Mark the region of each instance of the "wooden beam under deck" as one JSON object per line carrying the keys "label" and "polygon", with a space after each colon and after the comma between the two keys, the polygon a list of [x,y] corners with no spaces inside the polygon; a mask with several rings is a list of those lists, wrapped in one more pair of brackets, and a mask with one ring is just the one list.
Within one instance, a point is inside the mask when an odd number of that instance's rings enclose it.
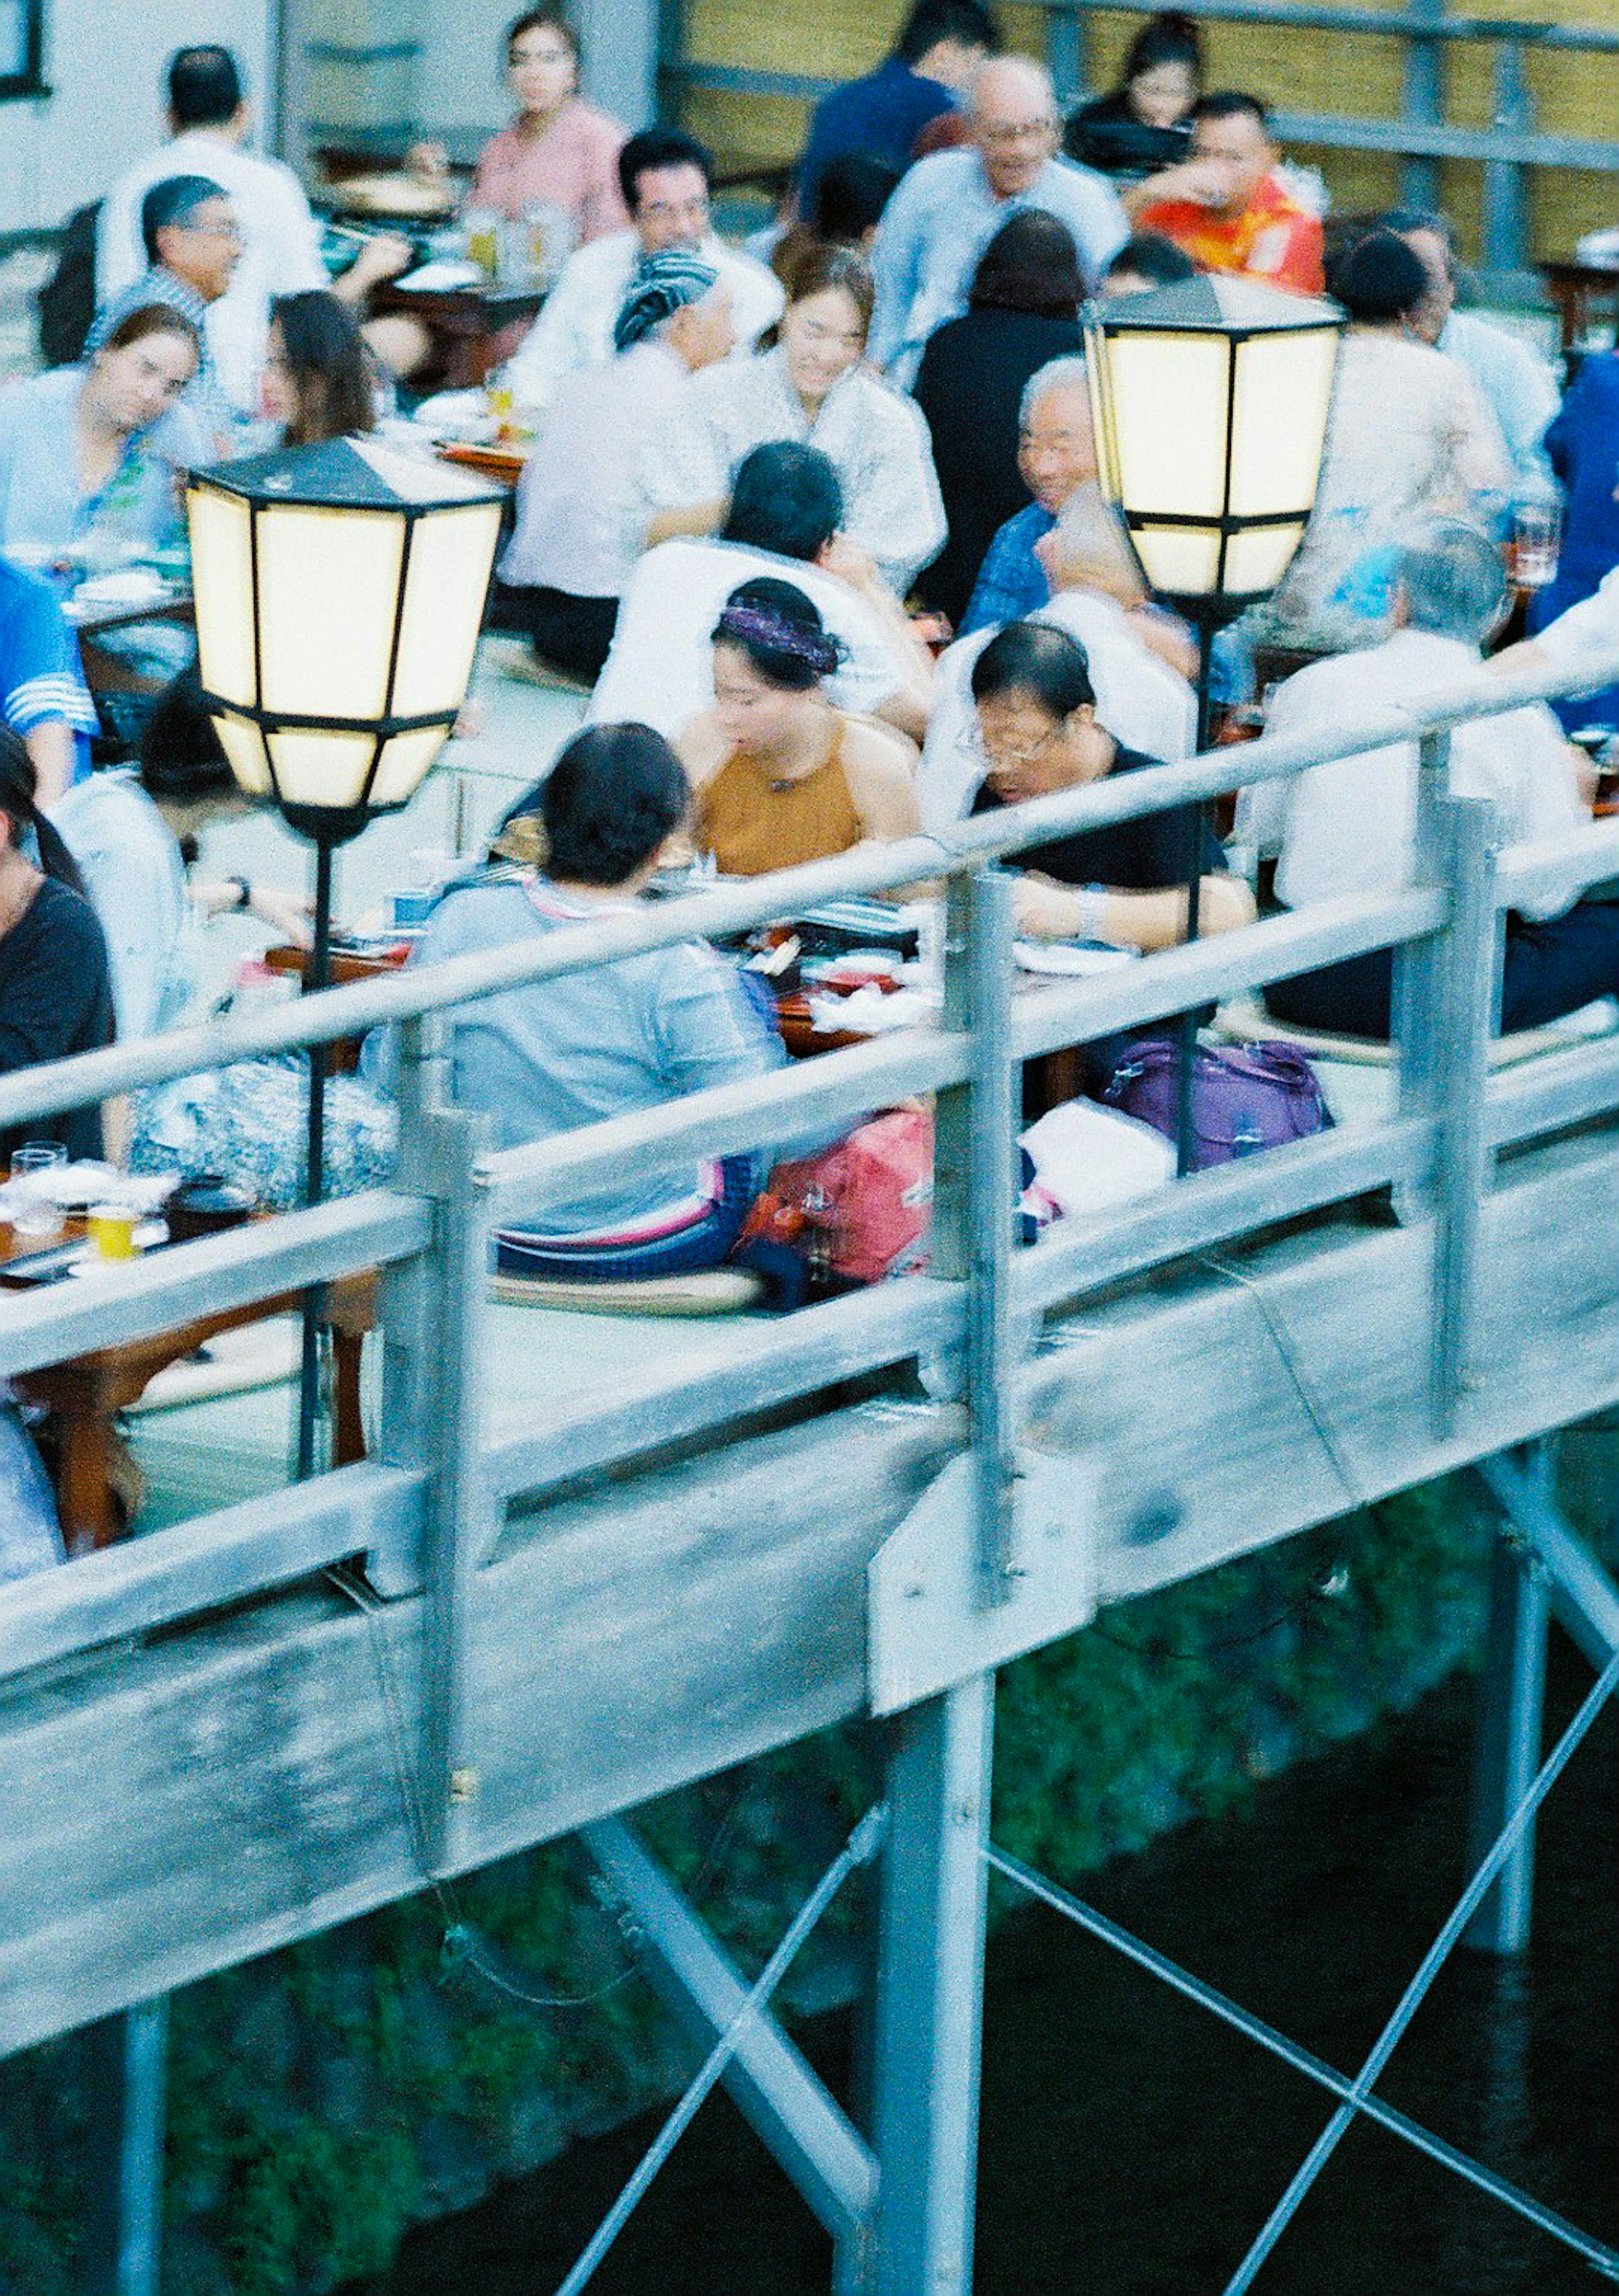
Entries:
{"label": "wooden beam under deck", "polygon": [[[1331,1224],[1225,1255],[1264,1295],[1203,1266],[1079,1312],[1070,1343],[1026,1374],[1032,1444],[1085,1457],[1097,1474],[1102,1599],[1143,1593],[1348,1510],[1341,1460],[1361,1498],[1382,1496],[1612,1404],[1619,1385],[1619,1144],[1601,1132],[1518,1158],[1484,1210],[1474,1346],[1459,1428],[1442,1444],[1429,1433],[1429,1232]],[[378,1666],[386,1663],[403,1731],[417,1726],[422,1603],[404,1600],[369,1618],[320,1586],[274,1597],[230,1619],[12,1680],[0,1704],[0,2054],[349,1918],[421,1884],[397,1776],[419,1742],[394,1742]],[[515,1521],[469,1597],[473,1786],[464,1839],[469,1866],[564,1833],[863,1710],[866,1563],[961,1439],[955,1411],[900,1414],[847,1409],[593,1484]],[[1272,1324],[1285,1336],[1299,1378],[1282,1361]]]}

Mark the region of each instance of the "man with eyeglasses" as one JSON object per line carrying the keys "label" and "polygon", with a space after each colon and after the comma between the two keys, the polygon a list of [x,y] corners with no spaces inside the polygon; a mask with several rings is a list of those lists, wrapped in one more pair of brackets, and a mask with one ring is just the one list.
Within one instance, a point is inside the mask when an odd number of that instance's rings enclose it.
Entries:
{"label": "man with eyeglasses", "polygon": [[1072,233],[1091,287],[1130,234],[1126,217],[1112,188],[1095,172],[1058,157],[1059,122],[1052,83],[1043,68],[1026,58],[1006,57],[985,62],[972,82],[969,111],[970,144],[918,161],[904,176],[884,212],[871,256],[878,298],[868,356],[897,382],[908,387],[928,335],[965,309],[967,291],[979,257],[1001,225],[1019,209],[1039,208],[1061,220]]}
{"label": "man with eyeglasses", "polygon": [[143,275],[98,311],[85,345],[84,357],[91,359],[132,310],[158,302],[178,311],[194,327],[202,350],[197,373],[183,396],[217,455],[228,457],[239,444],[240,425],[218,383],[208,344],[207,312],[226,292],[241,257],[241,232],[232,203],[217,182],[200,175],[181,175],[164,179],[147,191],[141,209],[142,237],[149,267]]}
{"label": "man with eyeglasses", "polygon": [[531,422],[547,409],[564,375],[604,364],[612,357],[614,324],[642,260],[677,250],[697,256],[714,269],[728,303],[736,334],[736,355],[747,356],[761,333],[780,317],[785,299],[781,283],[764,266],[718,240],[711,226],[712,160],[704,145],[680,131],[655,127],[631,137],[618,156],[618,172],[632,228],[592,241],[571,255],[539,316],[503,373],[519,414]]}

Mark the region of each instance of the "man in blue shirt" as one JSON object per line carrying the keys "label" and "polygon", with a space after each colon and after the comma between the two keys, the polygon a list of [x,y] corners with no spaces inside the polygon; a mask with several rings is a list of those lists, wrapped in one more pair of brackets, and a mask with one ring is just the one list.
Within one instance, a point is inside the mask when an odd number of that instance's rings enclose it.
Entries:
{"label": "man in blue shirt", "polygon": [[936,117],[953,108],[981,64],[1001,48],[995,19],[981,0],[915,0],[893,52],[875,71],[834,90],[817,105],[797,175],[797,210],[802,217],[812,214],[822,174],[829,161],[846,152],[860,152],[880,160],[902,173],[910,163],[918,137]]}
{"label": "man in blue shirt", "polygon": [[877,298],[867,356],[902,387],[908,387],[926,339],[937,326],[963,311],[977,261],[1000,226],[1022,209],[1039,209],[1064,222],[1075,241],[1082,273],[1092,289],[1130,233],[1127,218],[1114,190],[1096,173],[1057,158],[1059,123],[1051,78],[1043,67],[1024,57],[1004,57],[982,65],[972,84],[968,115],[972,141],[969,147],[936,152],[917,162],[901,182],[884,212],[871,256]]}
{"label": "man in blue shirt", "polygon": [[35,768],[37,803],[44,811],[90,770],[89,739],[99,725],[83,675],[77,641],[69,629],[52,588],[44,581],[0,557],[0,714],[21,739]]}
{"label": "man in blue shirt", "polygon": [[1034,500],[999,528],[985,556],[958,635],[1022,619],[1050,602],[1050,583],[1035,547],[1055,527],[1063,506],[1081,485],[1097,475],[1095,446],[1084,360],[1072,355],[1048,362],[1026,384],[1019,410],[1018,469]]}

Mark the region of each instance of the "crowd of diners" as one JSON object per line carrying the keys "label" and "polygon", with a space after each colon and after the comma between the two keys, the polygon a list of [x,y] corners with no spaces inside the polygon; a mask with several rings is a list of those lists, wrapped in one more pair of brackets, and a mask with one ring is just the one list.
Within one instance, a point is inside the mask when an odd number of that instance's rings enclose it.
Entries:
{"label": "crowd of diners", "polygon": [[[1330,213],[1319,178],[1286,162],[1259,94],[1207,87],[1198,26],[1169,11],[1141,23],[1115,88],[1063,120],[1043,65],[1009,51],[985,0],[915,0],[887,58],[819,102],[779,215],[747,245],[715,233],[710,154],[679,128],[617,123],[581,98],[576,33],[550,4],[517,18],[504,49],[516,115],[478,160],[470,207],[564,216],[573,251],[497,378],[530,441],[491,610],[552,671],[586,689],[583,726],[431,913],[411,961],[509,949],[634,904],[677,864],[740,876],[814,860],[1186,757],[1195,739],[1191,632],[1154,595],[1099,483],[1082,310],[1216,272],[1340,303],[1346,318],[1314,516],[1276,595],[1237,629],[1221,674],[1278,732],[1332,734],[1375,701],[1407,703],[1515,666],[1606,676],[1619,643],[1619,354],[1588,356],[1567,395],[1521,332],[1457,302],[1462,278],[1449,219],[1432,212]],[[241,804],[191,669],[162,693],[131,758],[93,767],[97,716],[58,596],[65,579],[177,542],[179,474],[203,463],[398,423],[422,367],[420,331],[368,306],[410,250],[382,233],[333,281],[297,179],[249,149],[250,104],[228,53],[197,45],[172,60],[168,140],[109,189],[97,220],[97,309],[78,359],[0,390],[0,1072],[174,1026],[195,1004],[199,930],[221,910],[254,910],[278,939],[302,931],[301,906],[280,888],[202,880],[192,862],[198,829]],[[1286,907],[1397,884],[1410,869],[1416,758],[1403,744],[1244,793],[1232,853],[1181,811],[1066,837],[1012,862],[1019,934],[1152,952],[1185,935],[1192,868],[1206,935],[1255,916],[1254,860]],[[453,1018],[454,1089],[508,1146],[767,1070],[786,1057],[770,1006],[731,955],[692,944],[487,998]],[[732,1252],[767,1159],[716,1159],[671,1185],[601,1183],[500,1242],[509,1271],[594,1278],[700,1269]],[[1612,686],[1588,701],[1517,709],[1457,734],[1451,785],[1495,805],[1501,842],[1561,836],[1589,816],[1590,784],[1567,732],[1619,709]],[[1500,976],[1502,1027],[1532,1026],[1619,990],[1619,906],[1571,894],[1509,917]],[[1331,966],[1268,991],[1277,1023],[1386,1037],[1392,968],[1386,954]],[[1566,528],[1556,580],[1530,601],[1527,637],[1507,650],[1503,539],[1524,505],[1561,499]],[[1254,663],[1280,647],[1298,668],[1256,697]],[[90,1110],[61,1124],[76,1153],[106,1145]],[[388,1090],[388,1045],[372,1048],[370,1089]],[[425,144],[411,165],[441,177],[446,155]]]}

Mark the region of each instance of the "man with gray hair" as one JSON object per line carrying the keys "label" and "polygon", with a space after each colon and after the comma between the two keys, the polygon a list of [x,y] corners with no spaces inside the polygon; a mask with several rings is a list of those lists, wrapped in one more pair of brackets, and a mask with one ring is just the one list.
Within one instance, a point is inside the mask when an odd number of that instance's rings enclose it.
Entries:
{"label": "man with gray hair", "polygon": [[[1280,737],[1334,735],[1368,712],[1404,704],[1415,717],[1441,696],[1482,684],[1482,650],[1504,619],[1508,601],[1497,549],[1476,528],[1446,521],[1417,533],[1401,554],[1393,635],[1369,650],[1323,659],[1290,677],[1274,695],[1265,730]],[[1289,783],[1265,785],[1279,793],[1277,896],[1288,906],[1391,890],[1410,877],[1419,756],[1410,741],[1313,767]],[[1499,846],[1562,841],[1590,819],[1576,758],[1549,710],[1538,703],[1457,727],[1451,736],[1450,788],[1454,795],[1485,800],[1494,808]],[[1619,991],[1619,905],[1575,899],[1572,893],[1527,905],[1507,921],[1499,1024],[1508,1031],[1537,1026]],[[1394,958],[1383,949],[1275,984],[1265,993],[1268,1008],[1283,1021],[1367,1037],[1389,1034]],[[1268,840],[1252,807],[1239,829],[1262,846]]]}
{"label": "man with gray hair", "polygon": [[1042,209],[1065,224],[1074,237],[1087,284],[1092,287],[1130,232],[1124,212],[1111,187],[1094,172],[1057,156],[1059,125],[1051,75],[1028,58],[1008,56],[985,62],[971,84],[968,114],[971,141],[966,147],[930,154],[910,168],[884,211],[871,254],[876,304],[867,355],[894,381],[909,388],[925,340],[939,324],[961,314],[977,261],[1000,226],[1022,208]]}
{"label": "man with gray hair", "polygon": [[1051,589],[1035,546],[1053,529],[1064,504],[1079,487],[1098,475],[1089,390],[1083,357],[1075,355],[1054,359],[1037,370],[1024,388],[1019,410],[1018,463],[1019,472],[1034,502],[1001,526],[986,552],[959,630],[961,636],[1026,617],[1048,601]]}

